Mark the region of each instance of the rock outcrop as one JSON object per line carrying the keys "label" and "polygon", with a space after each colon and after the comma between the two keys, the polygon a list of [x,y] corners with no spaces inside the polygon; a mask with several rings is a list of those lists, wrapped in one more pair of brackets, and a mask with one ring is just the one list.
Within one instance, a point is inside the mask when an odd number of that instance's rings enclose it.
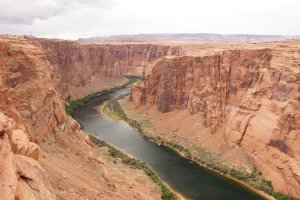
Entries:
{"label": "rock outcrop", "polygon": [[1,181],[0,199],[17,199],[24,200],[31,199],[52,200],[56,199],[52,188],[47,179],[47,174],[43,168],[39,164],[37,160],[39,155],[40,150],[38,145],[29,141],[24,131],[18,128],[14,120],[10,119],[1,112],[0,113],[0,130],[1,134],[0,143],[0,183]]}
{"label": "rock outcrop", "polygon": [[58,126],[63,123],[65,115],[64,101],[57,89],[58,88],[59,80],[54,73],[54,69],[40,49],[35,46],[30,44],[28,40],[24,38],[17,37],[9,38],[0,39],[0,65],[1,75],[0,90],[1,94],[0,99],[0,110],[7,116],[15,121],[18,128],[23,129],[30,141],[36,142],[40,142],[48,135],[55,132]]}
{"label": "rock outcrop", "polygon": [[144,106],[156,106],[158,110],[164,113],[187,109],[191,115],[198,115],[198,122],[202,128],[197,134],[221,134],[230,143],[233,148],[239,147],[246,151],[252,162],[263,174],[267,178],[271,180],[275,189],[290,195],[296,198],[300,198],[300,118],[300,71],[299,67],[300,61],[300,50],[299,46],[288,48],[273,47],[249,50],[228,50],[209,56],[183,56],[161,59],[156,62],[151,72],[142,84],[133,86],[130,98],[137,107]]}
{"label": "rock outcrop", "polygon": [[43,53],[40,49],[30,44],[27,39],[20,37],[5,37],[0,39],[0,68],[1,72],[0,79],[0,116],[1,148],[1,167],[0,174],[1,180],[0,199],[56,199],[51,187],[47,180],[47,172],[39,165],[38,160],[40,149],[37,143],[42,142],[46,137],[50,137],[54,133],[58,126],[64,122],[66,116],[64,106],[64,102],[59,93],[55,88],[57,83],[54,74],[53,68]]}

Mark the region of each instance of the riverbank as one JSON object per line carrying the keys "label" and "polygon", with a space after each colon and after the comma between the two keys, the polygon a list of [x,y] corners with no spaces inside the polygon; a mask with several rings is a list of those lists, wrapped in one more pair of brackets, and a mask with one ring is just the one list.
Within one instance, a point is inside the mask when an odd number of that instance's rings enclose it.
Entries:
{"label": "riverbank", "polygon": [[[151,181],[159,187],[161,191],[161,199],[166,200],[181,200],[186,199],[182,195],[171,189],[172,188],[162,181],[157,174],[153,171],[149,165],[127,154],[113,145],[101,140],[95,136],[89,135],[89,137],[93,144],[98,148],[104,147],[108,149],[108,153],[113,159],[117,159],[121,160],[121,163],[126,165],[130,167],[135,170],[141,170],[149,177]],[[70,115],[73,113],[74,109],[81,107],[92,99],[98,96],[103,95],[111,94],[117,90],[125,88],[130,85],[142,79],[140,77],[132,76],[127,76],[128,81],[122,85],[103,90],[98,92],[92,93],[82,98],[71,101],[66,104],[66,112]],[[100,112],[104,112],[101,110],[106,106],[102,106]],[[105,101],[104,105],[107,103]]]}
{"label": "riverbank", "polygon": [[127,117],[121,106],[118,101],[120,99],[124,97],[124,95],[108,101],[105,105],[102,111],[112,111],[109,115],[113,115],[118,118],[123,119],[136,129],[144,138],[148,140],[167,147],[175,151],[183,156],[205,168],[218,173],[224,177],[232,178],[233,181],[235,181],[246,188],[267,198],[272,199],[271,197],[259,191],[262,190],[268,193],[275,195],[277,199],[289,199],[279,193],[274,192],[272,186],[271,182],[267,181],[262,177],[260,172],[254,169],[253,169],[251,173],[247,173],[243,171],[239,171],[233,168],[229,168],[219,163],[209,162],[206,160],[201,160],[201,158],[197,157],[187,148],[183,146],[173,142],[161,137],[154,137],[148,133],[144,132],[143,128],[138,121]]}
{"label": "riverbank", "polygon": [[83,105],[92,99],[98,96],[108,94],[120,89],[124,88],[138,81],[139,80],[141,80],[141,78],[136,76],[126,76],[126,77],[128,81],[122,85],[113,87],[99,91],[91,93],[87,95],[82,98],[77,99],[73,100],[70,101],[65,104],[65,109],[67,114],[70,115],[71,115],[74,109],[79,107]]}
{"label": "riverbank", "polygon": [[144,171],[145,174],[150,177],[151,180],[161,188],[162,196],[161,194],[161,199],[166,200],[173,200],[184,199],[182,195],[176,192],[170,188],[167,184],[162,181],[159,177],[151,168],[148,164],[139,160],[124,152],[115,146],[104,141],[92,135],[89,135],[90,140],[98,147],[107,147],[108,149],[109,154],[111,157],[120,159],[122,163],[131,167],[135,169]]}
{"label": "riverbank", "polygon": [[121,97],[114,100],[109,101],[105,106],[114,112],[116,116],[125,120],[139,132],[144,139],[154,142],[160,145],[163,145],[175,151],[180,155],[194,162],[203,167],[230,179],[235,182],[242,185],[246,188],[268,199],[292,199],[285,195],[274,191],[271,182],[264,179],[262,176],[261,172],[257,171],[255,168],[249,173],[245,171],[240,171],[236,169],[223,165],[219,163],[209,162],[193,155],[189,149],[185,147],[171,141],[166,140],[161,137],[155,137],[145,132],[140,124],[137,120],[129,118],[122,108],[118,101]]}

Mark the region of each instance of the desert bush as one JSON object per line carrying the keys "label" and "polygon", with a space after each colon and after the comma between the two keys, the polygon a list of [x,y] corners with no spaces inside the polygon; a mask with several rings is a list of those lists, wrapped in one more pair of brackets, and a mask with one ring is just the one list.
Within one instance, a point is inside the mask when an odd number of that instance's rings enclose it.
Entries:
{"label": "desert bush", "polygon": [[161,198],[164,200],[178,200],[177,196],[173,193],[167,188],[156,174],[156,173],[152,171],[148,165],[146,163],[131,157],[114,147],[103,141],[99,139],[94,136],[90,135],[89,137],[94,144],[99,147],[108,147],[109,149],[109,155],[115,158],[121,159],[122,163],[123,163],[131,167],[136,169],[143,170],[147,176],[149,176],[153,182],[157,184],[161,189],[162,195],[161,193]]}

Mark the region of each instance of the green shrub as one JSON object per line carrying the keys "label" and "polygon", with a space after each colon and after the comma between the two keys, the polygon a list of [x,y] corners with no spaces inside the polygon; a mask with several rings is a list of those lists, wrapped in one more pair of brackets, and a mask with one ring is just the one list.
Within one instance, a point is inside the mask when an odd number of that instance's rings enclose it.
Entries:
{"label": "green shrub", "polygon": [[71,115],[69,114],[73,113],[73,108],[68,102],[65,106],[65,111],[67,115]]}
{"label": "green shrub", "polygon": [[116,91],[116,90],[124,88],[142,79],[140,78],[142,77],[134,76],[124,76],[128,79],[127,83],[124,84],[120,86],[109,89],[109,90],[107,89],[97,92],[90,94],[80,99],[74,100],[67,103],[66,102],[65,109],[67,115],[71,115],[73,113],[74,109],[79,107],[83,105],[89,101],[93,98],[98,96],[111,93]]}
{"label": "green shrub", "polygon": [[89,137],[93,144],[94,144],[99,147],[109,147],[109,145],[105,142],[95,137],[96,136],[89,135]]}
{"label": "green shrub", "polygon": [[273,195],[271,196],[273,196],[278,200],[292,200],[292,198],[284,194],[277,192],[273,192]]}
{"label": "green shrub", "polygon": [[141,161],[134,158],[129,157],[129,156],[116,148],[101,140],[95,137],[96,136],[89,135],[89,136],[91,140],[96,146],[101,147],[108,147],[109,149],[109,155],[115,158],[121,159],[122,163],[123,163],[133,168],[143,170],[147,176],[149,176],[152,180],[154,182],[159,186],[160,186],[162,194],[161,197],[164,200],[176,200],[178,199],[176,195],[171,192],[163,183],[160,179],[150,168],[146,163]]}

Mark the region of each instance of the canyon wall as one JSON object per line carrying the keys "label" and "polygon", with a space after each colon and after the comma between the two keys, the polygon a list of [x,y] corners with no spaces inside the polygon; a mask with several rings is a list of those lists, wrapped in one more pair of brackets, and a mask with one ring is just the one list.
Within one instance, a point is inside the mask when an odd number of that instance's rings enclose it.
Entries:
{"label": "canyon wall", "polygon": [[0,69],[1,73],[0,78],[0,130],[1,134],[0,159],[0,180],[1,184],[0,199],[55,199],[52,189],[47,180],[47,175],[44,169],[39,165],[38,160],[40,149],[36,142],[41,142],[48,135],[54,133],[59,126],[64,123],[66,117],[64,107],[64,103],[60,95],[55,88],[53,69],[41,51],[23,38],[1,38],[0,45]]}
{"label": "canyon wall", "polygon": [[[191,119],[190,123],[197,123],[201,126],[190,140],[194,140],[197,135],[221,135],[228,143],[229,148],[233,149],[240,148],[246,151],[252,164],[260,170],[266,178],[271,180],[275,189],[299,199],[300,195],[300,86],[300,49],[298,44],[297,48],[289,48],[283,47],[241,50],[228,50],[209,56],[181,56],[161,59],[156,62],[151,72],[142,84],[133,86],[130,99],[136,107],[146,106],[150,108],[156,106],[159,111],[163,113],[188,110],[191,116],[198,115],[197,121]],[[200,140],[199,146],[205,142]],[[221,145],[216,143],[215,146]]]}
{"label": "canyon wall", "polygon": [[[65,114],[65,101],[74,98],[75,88],[84,87],[88,84],[97,84],[96,80],[107,77],[116,82],[126,73],[137,75],[142,75],[144,68],[157,59],[167,55],[177,54],[179,49],[175,47],[148,45],[81,45],[76,42],[30,38],[15,36],[0,36],[0,43],[0,145],[0,199],[56,199],[51,186],[48,181],[48,174],[39,163],[39,155],[42,150],[40,145],[54,140],[58,132],[65,134],[80,135],[79,124]],[[86,91],[86,95],[96,91]],[[69,144],[70,148],[76,148]],[[89,150],[90,146],[84,148]],[[80,141],[85,145],[85,141]]]}
{"label": "canyon wall", "polygon": [[81,87],[89,83],[93,82],[102,77],[120,78],[127,74],[130,75],[135,75],[142,76],[152,65],[155,60],[164,56],[171,55],[180,55],[182,52],[180,48],[175,46],[174,47],[145,44],[115,45],[101,45],[97,44],[81,45],[76,42],[56,40],[34,39],[30,39],[30,42],[43,50],[50,63],[54,68],[54,73],[60,79],[59,83],[62,90],[61,94],[66,95],[72,93],[72,89],[69,87]]}

